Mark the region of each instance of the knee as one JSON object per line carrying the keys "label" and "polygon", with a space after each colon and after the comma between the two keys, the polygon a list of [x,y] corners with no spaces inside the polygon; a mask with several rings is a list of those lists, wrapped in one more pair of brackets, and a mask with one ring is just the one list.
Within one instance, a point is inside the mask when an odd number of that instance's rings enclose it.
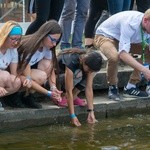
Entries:
{"label": "knee", "polygon": [[13,86],[15,90],[19,89],[21,86],[21,80],[18,78],[17,77],[14,81]]}
{"label": "knee", "polygon": [[10,73],[6,71],[4,71],[2,75],[3,81],[5,83],[9,83],[10,81]]}
{"label": "knee", "polygon": [[113,55],[111,55],[108,59],[108,61],[115,63],[118,63],[119,59],[119,57],[118,53],[113,53]]}
{"label": "knee", "polygon": [[44,71],[41,75],[40,73],[40,76],[37,77],[36,82],[40,84],[41,86],[47,79],[47,75]]}

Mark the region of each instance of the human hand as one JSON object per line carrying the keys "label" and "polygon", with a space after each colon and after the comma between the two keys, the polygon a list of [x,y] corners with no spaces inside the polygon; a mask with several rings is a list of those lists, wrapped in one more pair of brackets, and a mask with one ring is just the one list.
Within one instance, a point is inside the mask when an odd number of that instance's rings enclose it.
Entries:
{"label": "human hand", "polygon": [[27,79],[27,77],[23,82],[23,86],[29,88],[31,88],[32,84],[32,83],[31,79]]}
{"label": "human hand", "polygon": [[97,122],[98,122],[95,117],[94,112],[95,111],[90,111],[92,112],[89,112],[87,120],[88,123],[93,124]]}
{"label": "human hand", "polygon": [[52,98],[57,101],[60,102],[61,102],[62,98],[61,95],[62,91],[55,90],[55,92],[53,89],[52,94]]}
{"label": "human hand", "polygon": [[145,68],[143,72],[142,72],[145,78],[149,81],[150,81],[150,70],[146,68]]}
{"label": "human hand", "polygon": [[9,92],[6,90],[4,89],[6,88],[0,87],[0,97],[4,96]]}
{"label": "human hand", "polygon": [[81,124],[78,119],[79,118],[75,117],[71,119],[72,126],[73,125],[78,127],[82,125]]}

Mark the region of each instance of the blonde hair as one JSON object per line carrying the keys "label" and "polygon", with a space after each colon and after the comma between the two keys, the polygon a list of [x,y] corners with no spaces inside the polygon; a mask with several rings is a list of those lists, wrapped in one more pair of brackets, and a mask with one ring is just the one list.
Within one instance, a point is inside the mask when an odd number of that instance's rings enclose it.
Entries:
{"label": "blonde hair", "polygon": [[150,9],[147,9],[144,14],[144,16],[148,18],[149,20],[150,18]]}
{"label": "blonde hair", "polygon": [[0,32],[0,46],[1,48],[4,43],[10,32],[14,26],[19,26],[20,28],[20,25],[16,22],[11,20],[9,21],[8,21],[1,27]]}

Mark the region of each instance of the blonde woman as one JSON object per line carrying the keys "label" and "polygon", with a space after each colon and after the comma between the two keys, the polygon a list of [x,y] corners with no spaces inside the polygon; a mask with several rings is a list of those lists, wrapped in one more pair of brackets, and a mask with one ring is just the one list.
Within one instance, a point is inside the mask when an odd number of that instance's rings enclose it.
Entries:
{"label": "blonde woman", "polygon": [[[18,53],[16,48],[19,46],[21,40],[22,34],[22,29],[18,23],[14,21],[7,21],[0,30],[0,99],[1,101],[2,97],[15,93],[19,89],[21,85],[21,81],[20,80],[17,76],[17,72],[18,57]],[[4,110],[3,109],[0,101],[0,110]]]}

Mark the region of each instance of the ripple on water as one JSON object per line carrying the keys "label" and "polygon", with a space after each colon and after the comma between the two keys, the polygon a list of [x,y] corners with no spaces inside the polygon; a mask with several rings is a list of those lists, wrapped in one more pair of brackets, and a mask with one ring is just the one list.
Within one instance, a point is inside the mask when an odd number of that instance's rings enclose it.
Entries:
{"label": "ripple on water", "polygon": [[100,150],[119,150],[119,148],[115,146],[105,146],[100,148],[102,149]]}

